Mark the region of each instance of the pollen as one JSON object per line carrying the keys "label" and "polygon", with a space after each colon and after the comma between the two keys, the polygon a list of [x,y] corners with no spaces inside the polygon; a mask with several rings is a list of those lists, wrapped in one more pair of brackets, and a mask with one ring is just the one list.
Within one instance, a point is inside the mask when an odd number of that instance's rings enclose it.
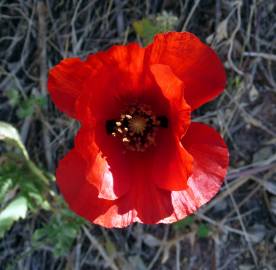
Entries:
{"label": "pollen", "polygon": [[125,147],[129,150],[141,152],[144,152],[147,148],[156,144],[155,137],[156,139],[156,134],[159,128],[168,128],[168,118],[165,116],[157,116],[154,114],[149,106],[143,104],[141,105],[134,105],[128,108],[125,112],[120,115],[119,119],[109,120],[106,121],[106,129],[107,133],[120,140]]}

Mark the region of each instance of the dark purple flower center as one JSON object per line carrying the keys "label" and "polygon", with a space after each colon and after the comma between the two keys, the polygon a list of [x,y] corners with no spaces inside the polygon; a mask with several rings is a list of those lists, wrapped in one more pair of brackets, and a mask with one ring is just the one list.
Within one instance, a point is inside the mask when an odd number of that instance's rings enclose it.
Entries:
{"label": "dark purple flower center", "polygon": [[168,128],[168,118],[165,116],[155,116],[150,107],[143,104],[138,106],[136,105],[132,106],[125,112],[121,114],[119,119],[112,119],[106,121],[106,129],[107,133],[111,135],[120,139],[127,149],[134,151],[144,152],[149,146],[155,145],[156,132],[158,128]]}

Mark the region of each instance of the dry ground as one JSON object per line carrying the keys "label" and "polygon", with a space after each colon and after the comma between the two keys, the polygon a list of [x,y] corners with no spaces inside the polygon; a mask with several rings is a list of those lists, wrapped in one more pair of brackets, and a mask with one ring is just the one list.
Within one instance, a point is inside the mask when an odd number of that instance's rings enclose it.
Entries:
{"label": "dry ground", "polygon": [[[32,246],[31,238],[35,228],[46,222],[50,214],[42,211],[36,214],[30,214],[26,220],[17,222],[0,242],[0,269],[167,269],[238,269],[242,270],[257,269],[276,269],[276,147],[276,25],[275,0],[246,0],[242,1],[222,0],[150,0],[146,1],[130,0],[62,0],[58,1],[50,0],[41,1],[29,0],[0,0],[0,119],[17,127],[33,161],[53,173],[58,159],[72,147],[72,140],[78,125],[57,111],[47,96],[46,84],[48,68],[56,64],[63,58],[71,56],[84,56],[115,44],[136,40],[141,41],[133,30],[132,22],[143,17],[153,18],[164,11],[170,12],[179,18],[174,29],[192,31],[217,51],[224,63],[228,74],[227,90],[215,101],[195,112],[194,120],[211,124],[219,130],[229,145],[231,156],[231,165],[226,182],[214,200],[200,210],[187,224],[147,226],[136,224],[126,229],[107,230],[94,225],[83,225],[69,252],[60,256],[53,256],[53,246],[46,243],[36,248]],[[32,113],[12,105],[7,94],[12,88],[19,92],[20,100],[25,101],[34,96],[46,99],[46,105],[41,109],[38,105]]]}

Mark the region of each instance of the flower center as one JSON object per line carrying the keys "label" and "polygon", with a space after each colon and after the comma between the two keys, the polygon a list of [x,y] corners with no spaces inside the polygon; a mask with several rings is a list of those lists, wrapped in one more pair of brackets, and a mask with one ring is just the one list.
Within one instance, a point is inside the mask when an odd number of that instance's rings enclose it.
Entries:
{"label": "flower center", "polygon": [[165,116],[155,116],[149,106],[143,104],[138,106],[131,106],[126,112],[121,114],[119,120],[106,120],[106,130],[108,134],[111,134],[115,137],[119,138],[128,150],[143,152],[150,146],[155,145],[156,132],[158,128],[168,128],[168,118]]}
{"label": "flower center", "polygon": [[129,124],[129,126],[131,130],[133,133],[143,135],[144,130],[145,131],[147,124],[147,119],[145,117],[137,116],[130,119]]}

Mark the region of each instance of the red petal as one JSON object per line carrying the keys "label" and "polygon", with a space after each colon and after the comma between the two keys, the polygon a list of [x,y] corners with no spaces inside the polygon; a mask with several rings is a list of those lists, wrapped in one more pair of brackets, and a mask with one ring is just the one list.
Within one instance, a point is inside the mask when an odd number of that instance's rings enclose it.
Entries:
{"label": "red petal", "polygon": [[156,146],[154,154],[151,158],[153,160],[144,165],[146,169],[152,171],[152,179],[159,188],[165,189],[171,191],[182,190],[187,187],[187,181],[192,172],[193,164],[193,158],[186,150],[181,144],[179,140],[175,135],[168,132],[164,132],[162,140],[160,140],[160,144]]}
{"label": "red petal", "polygon": [[94,72],[85,82],[84,90],[77,103],[77,107],[78,119],[81,120],[82,124],[87,124],[91,123],[91,117],[87,117],[87,115],[91,115],[98,121],[104,121],[120,117],[120,113],[124,110],[129,101],[133,100],[145,90],[143,86],[143,78],[142,74],[143,70],[144,49],[135,44],[130,44],[126,46],[114,46],[105,52],[101,52],[89,56],[86,63],[90,65]]}
{"label": "red petal", "polygon": [[128,196],[125,196],[118,200],[112,201],[97,198],[98,193],[96,188],[86,178],[87,165],[86,161],[82,158],[78,152],[74,149],[67,154],[64,159],[61,160],[57,169],[56,176],[58,185],[62,193],[70,208],[79,215],[90,221],[106,227],[123,227],[127,226],[136,220],[136,213],[132,206],[132,198]]}
{"label": "red petal", "polygon": [[62,193],[70,208],[79,215],[92,222],[109,228],[114,227],[120,228],[125,227],[134,222],[141,222],[147,224],[154,224],[160,222],[170,222],[173,220],[170,216],[174,214],[169,191],[160,190],[156,187],[144,177],[144,172],[138,167],[134,168],[133,175],[135,179],[139,179],[139,182],[133,183],[129,192],[124,196],[116,200],[107,200],[98,198],[98,192],[94,185],[89,182],[86,175],[89,165],[77,151],[73,149],[60,162],[56,174],[58,185]]}
{"label": "red petal", "polygon": [[[72,150],[60,163],[57,172],[57,182],[63,194],[71,209],[88,220],[106,227],[124,227],[134,222],[138,221],[146,224],[163,223],[170,223],[182,218],[196,211],[197,208],[211,199],[219,189],[225,175],[228,162],[228,154],[227,149],[223,141],[218,134],[212,129],[202,124],[193,123],[185,136],[183,143],[194,156],[194,170],[193,174],[188,181],[188,185],[185,190],[172,192],[159,189],[154,186],[153,182],[148,180],[148,168],[141,169],[141,164],[137,163],[132,163],[131,170],[133,174],[130,190],[123,196],[116,200],[111,201],[98,198],[98,192],[94,185],[90,183],[87,174],[89,165],[76,150]],[[201,138],[199,134],[205,134]]]}
{"label": "red petal", "polygon": [[[87,62],[93,69],[103,67],[107,68],[111,71],[106,73],[106,75],[114,70],[118,71],[122,77],[116,78],[123,89],[126,89],[133,92],[137,91],[141,91],[141,85],[144,62],[144,57],[145,49],[141,47],[136,43],[131,43],[127,45],[121,45],[113,46],[108,50],[103,52],[99,52],[88,57]],[[112,88],[105,91],[113,91],[112,87],[116,86],[113,81],[109,81],[109,85]],[[122,79],[126,76],[125,80]]]}
{"label": "red petal", "polygon": [[103,210],[104,205],[101,207],[93,207],[91,212],[91,205],[97,201],[97,192],[96,188],[92,185],[85,179],[86,167],[86,163],[75,150],[71,150],[60,162],[56,172],[57,183],[65,199],[69,205],[75,212],[89,220],[94,220]]}
{"label": "red petal", "polygon": [[169,101],[170,107],[170,114],[169,118],[170,125],[178,135],[180,139],[185,133],[190,124],[190,115],[191,111],[190,107],[186,102],[183,97],[184,89],[184,85],[182,81],[176,76],[175,76],[170,67],[166,65],[157,64],[150,67],[152,73],[153,73],[154,77],[162,92],[165,97]]}
{"label": "red petal", "polygon": [[193,157],[193,172],[188,181],[188,186],[185,190],[172,192],[172,201],[177,219],[181,219],[195,212],[198,208],[212,199],[219,190],[223,182],[225,176],[227,172],[229,157],[228,149],[220,135],[212,128],[200,123],[192,123],[185,136],[182,141],[182,144]]}
{"label": "red petal", "polygon": [[77,98],[80,94],[83,88],[82,87],[84,80],[89,76],[91,72],[91,68],[83,62],[78,58],[69,58],[62,61],[57,65],[52,68],[49,72],[48,83],[48,89],[52,99],[56,106],[62,111],[73,117],[75,116],[75,102]]}
{"label": "red petal", "polygon": [[152,170],[154,171],[153,178],[156,184],[161,188],[169,190],[182,190],[186,188],[188,178],[192,171],[192,156],[184,149],[179,140],[184,135],[190,124],[190,106],[185,101],[183,97],[183,83],[174,75],[169,66],[158,64],[150,67],[152,73],[163,94],[168,100],[170,105],[169,128],[174,134],[167,132],[163,135],[162,141],[156,147],[155,153],[153,157]]}
{"label": "red petal", "polygon": [[145,59],[148,65],[157,64],[165,64],[171,67],[172,71],[184,82],[186,88],[184,97],[193,110],[205,103],[211,100],[221,93],[224,89],[226,81],[226,75],[222,64],[215,52],[192,34],[187,32],[181,33],[171,32],[169,33],[156,35],[153,43],[149,45],[146,49]]}
{"label": "red petal", "polygon": [[170,216],[171,216],[174,211],[171,201],[170,191],[159,189],[155,186],[153,182],[148,179],[148,173],[145,169],[141,170],[140,166],[137,166],[137,169],[134,168],[134,173],[135,177],[138,181],[132,189],[130,194],[135,200],[135,208],[137,212],[138,221],[145,224],[154,224],[158,223],[162,220],[164,220]]}
{"label": "red petal", "polygon": [[106,134],[105,129],[96,128],[96,142],[108,162],[113,175],[114,183],[125,188],[126,191],[130,184],[131,186],[144,180],[139,178],[140,174],[134,172],[137,171],[143,171],[143,176],[147,183],[154,183],[160,188],[172,191],[173,190],[181,190],[186,188],[188,178],[192,171],[192,157],[184,148],[177,137],[169,129],[159,129],[156,138],[156,146],[152,146],[142,153],[128,150],[126,150],[120,141],[116,138]]}
{"label": "red petal", "polygon": [[[75,139],[76,151],[78,151],[87,162],[88,165],[86,174],[87,176],[87,180],[97,188],[98,192],[98,197],[109,200],[114,200],[122,196],[129,190],[130,186],[130,179],[124,176],[126,170],[123,162],[117,163],[116,164],[120,170],[118,170],[120,174],[114,178],[112,172],[110,171],[110,167],[102,153],[98,147],[95,142],[95,136],[93,131],[89,129],[81,128],[78,133]],[[118,152],[114,153],[118,156]]]}

